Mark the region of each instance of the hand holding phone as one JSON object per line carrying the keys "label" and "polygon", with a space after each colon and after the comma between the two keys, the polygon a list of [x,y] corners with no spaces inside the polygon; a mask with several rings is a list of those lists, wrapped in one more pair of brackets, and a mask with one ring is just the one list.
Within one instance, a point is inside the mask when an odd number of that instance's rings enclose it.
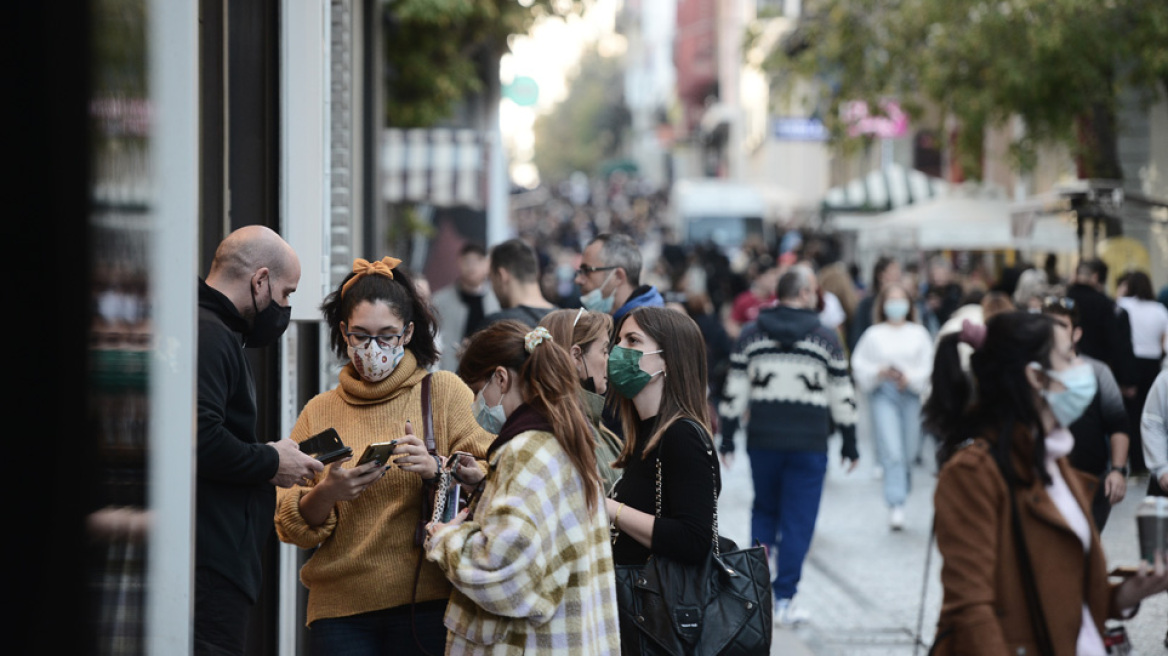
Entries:
{"label": "hand holding phone", "polygon": [[300,450],[314,457],[323,464],[328,464],[352,455],[352,449],[344,445],[337,432],[334,428],[329,428],[300,443]]}
{"label": "hand holding phone", "polygon": [[374,443],[367,446],[356,466],[361,466],[371,462],[377,462],[380,466],[388,463],[398,442],[397,440],[393,440],[386,442]]}

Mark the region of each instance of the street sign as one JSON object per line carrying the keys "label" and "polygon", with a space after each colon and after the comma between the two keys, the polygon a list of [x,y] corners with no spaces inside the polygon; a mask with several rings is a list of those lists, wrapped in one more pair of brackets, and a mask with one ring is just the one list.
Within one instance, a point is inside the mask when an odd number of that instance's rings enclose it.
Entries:
{"label": "street sign", "polygon": [[504,86],[503,91],[503,96],[511,100],[518,105],[524,107],[532,106],[538,101],[539,93],[539,86],[533,78],[526,76],[517,76],[511,83]]}

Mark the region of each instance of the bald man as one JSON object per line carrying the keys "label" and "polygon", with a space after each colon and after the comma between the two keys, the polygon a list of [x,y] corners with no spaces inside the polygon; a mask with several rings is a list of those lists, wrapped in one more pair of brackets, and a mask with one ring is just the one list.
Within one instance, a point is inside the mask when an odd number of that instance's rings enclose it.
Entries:
{"label": "bald man", "polygon": [[290,298],[300,279],[300,263],[294,251],[276,232],[261,226],[248,226],[231,233],[217,248],[209,276],[199,282],[199,308],[198,349],[195,646],[195,654],[243,654],[249,613],[259,594],[261,579],[261,551],[273,527],[275,486],[288,487],[324,468],[317,460],[301,452],[295,442],[287,438],[264,442],[257,433],[257,410],[253,377],[243,348],[262,348],[276,342],[290,323]]}

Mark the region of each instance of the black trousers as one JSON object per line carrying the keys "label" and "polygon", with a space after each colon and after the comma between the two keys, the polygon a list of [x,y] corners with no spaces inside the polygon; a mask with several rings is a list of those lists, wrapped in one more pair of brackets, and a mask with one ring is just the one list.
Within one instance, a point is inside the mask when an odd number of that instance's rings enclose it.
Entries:
{"label": "black trousers", "polygon": [[232,581],[212,569],[196,568],[195,585],[194,653],[198,656],[244,656],[248,623],[253,601]]}

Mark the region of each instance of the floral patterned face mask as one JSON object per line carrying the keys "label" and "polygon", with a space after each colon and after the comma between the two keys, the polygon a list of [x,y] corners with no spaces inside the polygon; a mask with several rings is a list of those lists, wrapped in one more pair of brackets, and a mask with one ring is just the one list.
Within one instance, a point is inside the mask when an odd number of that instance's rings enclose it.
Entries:
{"label": "floral patterned face mask", "polygon": [[371,339],[367,344],[358,347],[348,346],[349,357],[360,376],[369,383],[381,382],[391,374],[404,356],[404,346],[400,344],[394,347],[386,349],[381,346],[376,339]]}

